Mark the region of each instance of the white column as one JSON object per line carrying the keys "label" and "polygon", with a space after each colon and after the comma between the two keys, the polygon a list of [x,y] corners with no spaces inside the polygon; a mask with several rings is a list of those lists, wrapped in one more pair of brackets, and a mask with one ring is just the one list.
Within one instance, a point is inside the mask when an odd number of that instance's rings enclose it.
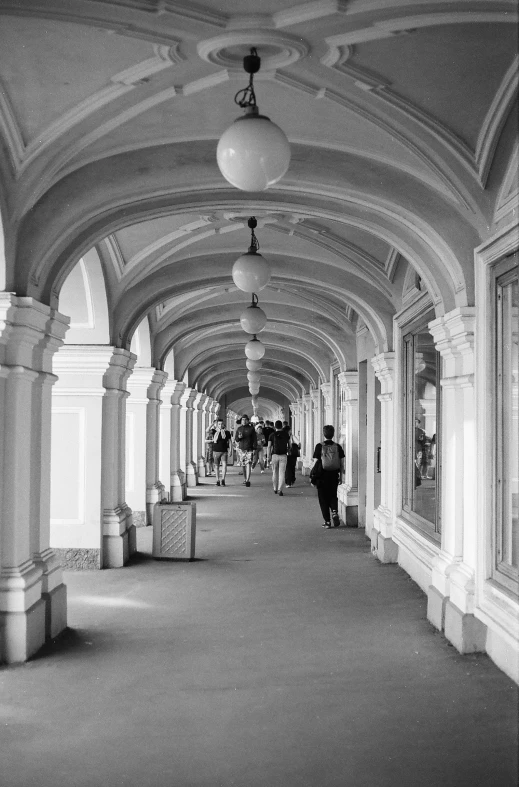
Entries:
{"label": "white column", "polygon": [[135,367],[128,383],[129,398],[127,402],[126,413],[126,499],[129,506],[132,510],[132,522],[134,526],[145,526],[147,522],[147,510],[148,496],[147,471],[149,462],[148,453],[148,438],[147,433],[148,411],[150,403],[148,392],[157,370],[152,367]]}
{"label": "white column", "polygon": [[205,406],[208,399],[206,394],[199,392],[195,398],[193,422],[194,422],[193,443],[193,459],[197,465],[198,477],[206,477],[206,472],[204,443],[205,433],[204,427],[205,417]]}
{"label": "white column", "polygon": [[162,499],[164,492],[164,487],[160,480],[160,430],[161,392],[167,380],[167,373],[160,370],[154,370],[153,376],[147,390],[146,425],[146,522],[149,527],[153,524],[153,511],[155,504]]}
{"label": "white column", "polygon": [[172,422],[172,408],[171,397],[175,390],[177,382],[174,378],[168,378],[165,383],[161,393],[160,416],[159,443],[159,485],[165,493],[169,493],[170,485],[169,481],[171,473],[171,444]]}
{"label": "white column", "polygon": [[333,424],[332,399],[332,382],[328,382],[321,384],[320,388],[323,396],[324,404],[324,421],[323,426],[327,424]]}
{"label": "white column", "polygon": [[358,387],[358,371],[348,371],[339,373],[339,380],[341,391],[342,412],[341,417],[341,436],[344,442],[345,460],[345,478],[338,488],[339,512],[341,519],[348,525],[354,527],[358,525]]}
{"label": "white column", "polygon": [[474,615],[474,594],[477,551],[477,538],[475,529],[477,488],[474,376],[474,336],[475,308],[468,307],[456,309],[428,325],[442,359],[441,394],[441,527],[441,551],[433,562],[432,581],[428,594],[428,619],[462,652],[485,650],[485,627]]}
{"label": "white column", "polygon": [[103,538],[102,567],[107,568],[122,567],[136,548],[134,527],[132,523],[131,510],[125,501],[125,471],[126,401],[128,394],[126,385],[136,360],[136,356],[128,350],[115,347],[103,380],[105,391],[102,404],[103,414],[102,439],[101,445],[102,457],[101,492],[101,502],[103,514],[102,532]]}
{"label": "white column", "polygon": [[51,357],[62,343],[68,326],[67,317],[29,297],[17,297],[13,294],[2,292],[0,296],[0,619],[0,660],[9,663],[24,661],[39,650],[47,637],[55,636],[66,627],[66,590],[57,558],[50,546],[50,451],[51,387],[56,378],[51,372]]}
{"label": "white column", "polygon": [[185,432],[182,428],[181,423],[181,399],[186,387],[185,383],[178,381],[173,381],[175,384],[170,396],[171,410],[170,433],[170,497],[171,501],[178,502],[186,499],[186,480],[185,473],[182,467],[181,458],[181,446],[185,441]]}
{"label": "white column", "polygon": [[194,402],[198,394],[198,391],[187,386],[182,398],[182,402],[185,409],[185,455],[186,477],[187,487],[195,487],[197,484],[197,470],[194,458],[194,452],[193,448],[194,442],[194,431],[193,420]]}
{"label": "white column", "polygon": [[312,444],[313,436],[312,411],[313,408],[310,394],[306,394],[302,396],[303,408],[304,433],[303,456],[303,466],[302,471],[303,475],[309,475],[311,467],[313,464],[312,455],[313,457],[313,448]]}
{"label": "white column", "polygon": [[312,453],[313,455],[313,450],[316,444],[322,440],[322,426],[321,421],[322,417],[321,402],[321,396],[319,390],[312,389],[310,393],[312,404],[312,449]]}
{"label": "white column", "polygon": [[395,355],[392,351],[376,355],[371,362],[381,386],[381,392],[379,398],[381,405],[381,455],[380,459],[381,477],[380,503],[373,516],[373,528],[371,536],[372,550],[382,562],[397,562],[398,554],[398,548],[392,538],[393,534],[394,512],[393,494],[394,486],[394,469],[401,459],[394,455],[394,401],[393,397],[395,366]]}

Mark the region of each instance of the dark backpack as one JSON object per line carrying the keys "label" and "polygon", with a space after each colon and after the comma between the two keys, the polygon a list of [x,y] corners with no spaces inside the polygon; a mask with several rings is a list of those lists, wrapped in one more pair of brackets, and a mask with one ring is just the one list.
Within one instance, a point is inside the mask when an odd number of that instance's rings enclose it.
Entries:
{"label": "dark backpack", "polygon": [[281,430],[273,433],[271,437],[272,445],[274,454],[282,455],[287,454],[290,437],[285,431]]}
{"label": "dark backpack", "polygon": [[327,444],[322,443],[322,451],[321,455],[322,467],[324,471],[338,471],[340,468],[340,464],[339,447],[337,443]]}

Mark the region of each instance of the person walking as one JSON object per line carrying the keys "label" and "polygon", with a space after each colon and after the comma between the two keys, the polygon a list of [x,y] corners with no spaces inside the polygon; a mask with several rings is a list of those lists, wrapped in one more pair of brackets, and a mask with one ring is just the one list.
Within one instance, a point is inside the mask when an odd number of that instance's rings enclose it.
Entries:
{"label": "person walking", "polygon": [[207,476],[211,476],[214,472],[213,451],[213,436],[217,423],[216,418],[211,425],[207,429],[205,433],[205,451],[206,473]]}
{"label": "person walking", "polygon": [[244,468],[244,479],[243,483],[246,487],[250,487],[250,478],[253,459],[257,443],[256,432],[254,426],[250,424],[248,414],[241,417],[241,424],[237,428],[234,436],[238,459],[238,463]]}
{"label": "person walking", "polygon": [[274,429],[271,421],[267,420],[263,428],[263,432],[265,439],[266,443],[265,458],[265,466],[267,469],[270,465],[270,461],[268,457],[268,444],[270,436],[275,430]]}
{"label": "person walking", "polygon": [[254,459],[252,465],[252,469],[254,469],[258,463],[259,464],[261,473],[264,473],[265,467],[265,454],[266,442],[262,426],[259,423],[256,427],[256,436],[257,442],[256,449],[254,455]]}
{"label": "person walking", "polygon": [[295,476],[296,470],[297,460],[300,455],[300,444],[292,438],[287,458],[287,464],[285,474],[285,484],[287,488],[294,487],[296,475]]}
{"label": "person walking", "polygon": [[274,493],[283,496],[283,490],[287,460],[287,455],[290,444],[290,436],[288,432],[283,429],[282,421],[278,420],[275,423],[275,431],[269,436],[268,451],[268,456],[272,466],[272,477]]}
{"label": "person walking", "polygon": [[344,472],[344,462],[345,454],[341,446],[333,441],[334,431],[333,425],[324,425],[323,430],[324,441],[315,446],[313,457],[316,460],[310,475],[311,483],[317,487],[319,505],[324,519],[323,528],[331,528],[333,522],[333,527],[338,527],[340,523],[338,512],[338,500],[337,491],[341,472]]}
{"label": "person walking", "polygon": [[229,446],[231,442],[231,433],[225,429],[223,418],[219,418],[216,423],[216,427],[213,430],[213,438],[212,442],[213,450],[213,456],[216,479],[216,486],[226,486],[225,480],[227,468],[228,452]]}

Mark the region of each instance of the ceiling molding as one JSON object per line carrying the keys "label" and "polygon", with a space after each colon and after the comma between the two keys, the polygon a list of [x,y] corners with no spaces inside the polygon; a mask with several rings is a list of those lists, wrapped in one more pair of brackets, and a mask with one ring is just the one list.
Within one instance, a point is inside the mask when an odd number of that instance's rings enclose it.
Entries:
{"label": "ceiling molding", "polygon": [[476,149],[476,162],[482,187],[486,186],[490,170],[501,132],[517,97],[519,82],[519,56],[516,56],[501,83],[487,112],[478,137]]}

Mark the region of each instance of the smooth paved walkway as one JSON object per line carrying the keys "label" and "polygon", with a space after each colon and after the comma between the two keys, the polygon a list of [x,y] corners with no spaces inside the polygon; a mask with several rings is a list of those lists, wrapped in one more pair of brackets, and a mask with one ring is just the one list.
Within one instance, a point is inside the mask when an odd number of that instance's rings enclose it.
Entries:
{"label": "smooth paved walkway", "polygon": [[[517,787],[517,689],[485,656],[462,657],[427,623],[425,596],[399,567],[379,564],[370,554],[364,532],[345,528],[323,531],[314,490],[298,475],[297,486],[280,499],[272,493],[268,477],[255,472],[250,490],[243,487],[235,469],[226,488],[217,489],[212,478],[191,492],[197,503],[197,561],[190,563],[157,562],[142,554],[124,569],[96,572],[68,573],[70,632],[29,664],[1,671],[0,781],[1,787],[250,787]],[[139,531],[141,549],[150,548],[149,530]]]}

